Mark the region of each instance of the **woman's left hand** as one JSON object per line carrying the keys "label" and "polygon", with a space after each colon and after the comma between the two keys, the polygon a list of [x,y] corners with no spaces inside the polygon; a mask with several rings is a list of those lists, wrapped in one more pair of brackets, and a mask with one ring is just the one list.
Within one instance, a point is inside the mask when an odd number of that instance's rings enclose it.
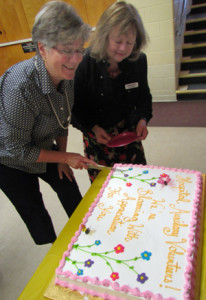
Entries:
{"label": "woman's left hand", "polygon": [[138,140],[145,140],[148,134],[148,131],[146,121],[144,119],[140,119],[140,120],[137,125],[136,129],[137,137],[138,135]]}
{"label": "woman's left hand", "polygon": [[58,163],[58,168],[59,178],[62,179],[63,179],[63,175],[65,175],[69,180],[69,181],[73,182],[72,181],[74,177],[73,171],[69,166],[68,164],[60,163]]}

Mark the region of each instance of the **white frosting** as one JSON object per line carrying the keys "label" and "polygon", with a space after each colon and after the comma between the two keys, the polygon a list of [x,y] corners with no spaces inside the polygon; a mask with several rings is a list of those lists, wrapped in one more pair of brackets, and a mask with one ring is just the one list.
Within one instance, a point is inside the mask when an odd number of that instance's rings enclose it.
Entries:
{"label": "white frosting", "polygon": [[162,168],[151,166],[123,165],[117,164],[118,171],[111,171],[97,198],[90,208],[83,221],[86,227],[90,229],[90,233],[86,235],[81,226],[69,245],[57,270],[56,283],[87,293],[99,296],[105,299],[140,299],[144,298],[151,299],[192,299],[194,270],[193,265],[197,246],[196,235],[199,228],[199,213],[201,193],[201,173],[193,171]]}

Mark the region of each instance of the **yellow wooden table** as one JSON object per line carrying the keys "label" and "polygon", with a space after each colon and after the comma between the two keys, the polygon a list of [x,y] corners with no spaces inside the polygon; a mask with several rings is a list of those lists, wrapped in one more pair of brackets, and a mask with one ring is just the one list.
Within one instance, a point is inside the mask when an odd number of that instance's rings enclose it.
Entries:
{"label": "yellow wooden table", "polygon": [[[57,267],[61,259],[63,254],[67,249],[68,244],[81,223],[84,216],[88,210],[94,200],[98,194],[101,187],[108,173],[107,169],[100,172],[100,173],[93,183],[81,202],[64,228],[60,234],[55,242],[50,249],[32,277],[19,297],[18,300],[46,300],[44,294],[51,282],[54,276],[56,267]],[[206,213],[205,214],[204,223],[202,259],[201,270],[201,279],[200,296],[198,300],[206,300]],[[203,187],[204,207],[205,213],[206,211],[206,175],[203,175]]]}

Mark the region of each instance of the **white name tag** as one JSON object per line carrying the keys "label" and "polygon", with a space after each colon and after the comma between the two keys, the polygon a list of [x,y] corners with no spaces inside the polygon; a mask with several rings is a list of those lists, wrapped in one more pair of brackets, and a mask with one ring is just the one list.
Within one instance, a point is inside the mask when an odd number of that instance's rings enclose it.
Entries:
{"label": "white name tag", "polygon": [[126,90],[136,88],[140,85],[139,84],[138,82],[132,82],[134,83],[125,84],[125,88]]}

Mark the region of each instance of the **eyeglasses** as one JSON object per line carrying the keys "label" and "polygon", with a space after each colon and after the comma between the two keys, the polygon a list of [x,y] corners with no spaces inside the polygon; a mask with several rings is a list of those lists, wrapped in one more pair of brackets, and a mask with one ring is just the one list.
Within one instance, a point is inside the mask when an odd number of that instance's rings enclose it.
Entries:
{"label": "eyeglasses", "polygon": [[61,54],[64,55],[70,58],[73,57],[74,53],[75,54],[79,56],[83,56],[85,53],[85,49],[83,48],[75,50],[71,49],[66,50],[62,50],[55,47],[52,48],[56,50]]}

